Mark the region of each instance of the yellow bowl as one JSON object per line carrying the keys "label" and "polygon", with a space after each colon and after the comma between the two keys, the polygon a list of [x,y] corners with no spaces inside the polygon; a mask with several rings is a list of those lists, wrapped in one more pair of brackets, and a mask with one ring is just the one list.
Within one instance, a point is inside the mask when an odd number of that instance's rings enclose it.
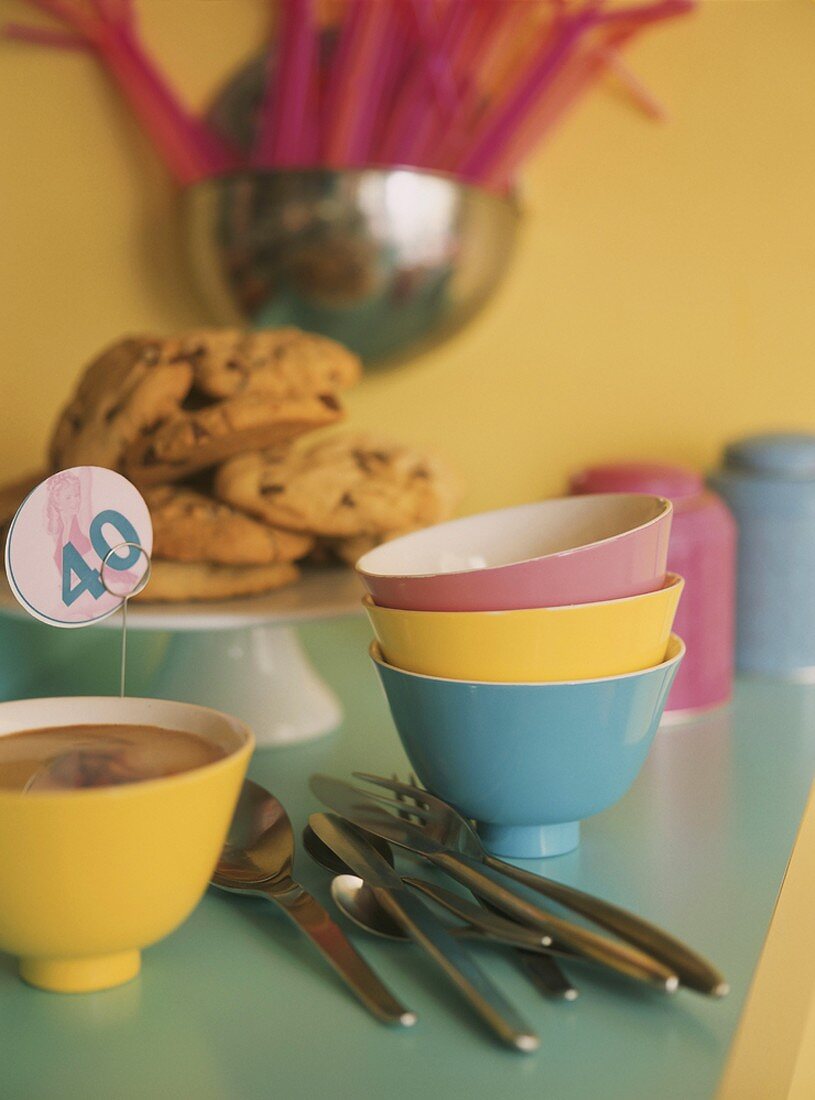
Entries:
{"label": "yellow bowl", "polygon": [[386,662],[408,672],[449,679],[498,682],[541,682],[582,680],[627,674],[657,665],[663,661],[684,580],[668,573],[664,587],[655,592],[605,602],[524,610],[480,612],[411,611],[379,607],[367,596],[363,601]]}
{"label": "yellow bowl", "polygon": [[27,794],[0,790],[0,949],[18,956],[21,976],[36,987],[63,992],[83,992],[111,987],[133,978],[140,970],[140,950],[169,934],[190,914],[205,890],[224,841],[253,745],[251,731],[236,719],[202,707],[160,700],[110,697],[77,697],[17,701],[0,704],[0,735],[57,725],[126,723],[154,725],[196,733],[221,746],[228,755],[210,764],[173,776],[115,787]]}

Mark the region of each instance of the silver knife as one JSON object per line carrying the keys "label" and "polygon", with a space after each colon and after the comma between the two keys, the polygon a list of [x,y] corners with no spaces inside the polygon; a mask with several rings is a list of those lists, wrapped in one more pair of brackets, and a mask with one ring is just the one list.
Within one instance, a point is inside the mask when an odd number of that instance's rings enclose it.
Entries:
{"label": "silver knife", "polygon": [[318,837],[371,888],[382,906],[428,954],[467,999],[475,1010],[500,1039],[514,1049],[526,1053],[537,1050],[540,1039],[525,1023],[478,966],[463,946],[454,939],[420,899],[411,894],[404,886],[399,875],[366,841],[348,827],[346,822],[331,814],[312,814],[308,822]]}
{"label": "silver knife", "polygon": [[357,826],[396,845],[421,855],[476,894],[522,923],[540,930],[559,942],[623,975],[654,985],[668,992],[674,992],[680,983],[676,974],[646,953],[632,946],[612,940],[543,910],[495,881],[481,869],[479,861],[444,847],[423,831],[421,827],[395,816],[366,798],[366,793],[341,780],[316,773],[310,780],[311,789],[324,804]]}

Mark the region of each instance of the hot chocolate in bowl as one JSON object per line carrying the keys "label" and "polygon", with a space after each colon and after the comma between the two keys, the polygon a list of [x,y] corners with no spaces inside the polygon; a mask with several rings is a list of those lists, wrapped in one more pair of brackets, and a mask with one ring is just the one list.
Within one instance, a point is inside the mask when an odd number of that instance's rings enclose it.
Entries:
{"label": "hot chocolate in bowl", "polygon": [[141,950],[170,933],[188,916],[204,892],[226,835],[253,745],[252,732],[238,720],[207,708],[160,700],[108,697],[74,697],[17,701],[0,704],[0,949],[18,956],[21,976],[32,985],[60,992],[82,992],[116,986],[139,973]]}

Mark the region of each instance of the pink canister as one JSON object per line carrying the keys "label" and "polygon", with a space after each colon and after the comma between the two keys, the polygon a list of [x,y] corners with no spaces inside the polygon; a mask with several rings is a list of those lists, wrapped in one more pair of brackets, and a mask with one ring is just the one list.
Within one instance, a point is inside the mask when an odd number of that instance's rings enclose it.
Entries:
{"label": "pink canister", "polygon": [[640,492],[662,496],[671,500],[674,508],[668,555],[668,570],[685,577],[685,589],[678,610],[673,630],[686,642],[687,654],[679,670],[665,711],[676,720],[725,704],[732,695],[734,653],[736,526],[732,516],[720,498],[706,488],[701,477],[696,473],[677,467],[633,463],[591,467],[574,476],[569,490],[574,494],[609,492]]}

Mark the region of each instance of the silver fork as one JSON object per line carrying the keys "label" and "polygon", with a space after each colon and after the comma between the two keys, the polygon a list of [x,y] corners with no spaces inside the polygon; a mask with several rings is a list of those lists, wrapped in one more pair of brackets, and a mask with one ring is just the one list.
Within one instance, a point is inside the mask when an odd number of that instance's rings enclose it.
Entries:
{"label": "silver fork", "polygon": [[[519,948],[512,948],[513,953],[537,990],[548,998],[572,1001],[578,997],[579,991],[571,982],[556,961],[550,956]],[[425,808],[417,795],[409,795],[399,788],[395,793],[396,801],[401,804],[397,812],[400,817],[415,821],[417,817],[411,811],[412,807]],[[410,772],[408,784],[418,791],[415,776]],[[496,912],[485,902],[479,898],[480,904],[490,911]],[[392,774],[391,781],[398,784],[399,780],[397,774]],[[419,823],[424,825],[424,821],[419,818]]]}
{"label": "silver fork", "polygon": [[392,808],[401,796],[414,800],[411,810],[423,830],[438,843],[479,861],[490,868],[579,914],[642,950],[671,969],[679,978],[682,985],[708,995],[723,997],[730,987],[719,971],[685,944],[653,924],[620,907],[577,889],[514,866],[487,853],[469,821],[448,804],[414,783],[408,784],[367,773],[355,772],[356,777],[395,793],[393,798],[369,792],[369,797]]}

